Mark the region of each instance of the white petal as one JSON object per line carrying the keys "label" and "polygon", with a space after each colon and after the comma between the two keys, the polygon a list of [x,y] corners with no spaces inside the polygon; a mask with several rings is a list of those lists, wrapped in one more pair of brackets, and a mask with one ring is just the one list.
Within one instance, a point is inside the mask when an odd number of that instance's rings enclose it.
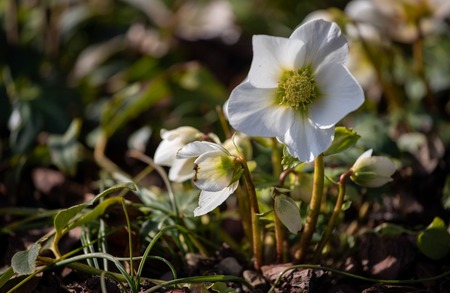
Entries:
{"label": "white petal", "polygon": [[248,82],[244,82],[235,88],[230,95],[228,106],[228,116],[230,124],[237,130],[248,135],[268,137],[274,137],[283,135],[293,122],[293,111],[289,108],[275,104],[275,93],[276,89],[265,89],[257,88]]}
{"label": "white petal", "polygon": [[395,174],[396,168],[394,164],[389,158],[381,156],[372,156],[374,157],[367,158],[364,160],[366,164],[371,166],[374,173],[378,174],[381,176],[389,177],[393,175],[394,172]]}
{"label": "white petal", "polygon": [[278,139],[286,145],[290,154],[295,157],[299,158],[300,161],[307,162],[313,161],[317,156],[323,152],[330,146],[334,136],[334,126],[327,129],[322,129],[315,125],[306,117],[297,116],[296,120],[284,136]]}
{"label": "white petal", "polygon": [[202,191],[200,195],[199,201],[199,205],[194,211],[194,216],[200,216],[208,213],[213,210],[225,201],[236,189],[239,184],[237,180],[236,182],[221,191],[215,192]]}
{"label": "white petal", "polygon": [[220,145],[214,143],[203,141],[196,141],[186,145],[179,150],[176,157],[179,159],[186,158],[195,158],[207,152],[216,151],[221,151],[226,154],[230,154],[229,153],[225,148]]}
{"label": "white petal", "polygon": [[171,166],[176,158],[178,150],[188,143],[195,140],[200,131],[192,127],[188,126],[183,126],[169,131],[165,129],[162,129],[160,135],[163,140],[157,148],[154,155],[154,160],[156,164],[161,165],[167,166]]}
{"label": "white petal", "polygon": [[341,30],[335,23],[331,23],[321,19],[317,19],[305,23],[295,30],[290,37],[290,39],[297,39],[303,41],[306,47],[305,64],[312,64],[315,68],[319,67],[321,63],[339,63],[343,64],[345,62],[348,55],[348,46],[346,38],[341,34]]}
{"label": "white petal", "polygon": [[225,169],[223,165],[224,160],[230,162],[225,167],[233,166],[232,158],[228,156],[221,151],[213,151],[202,154],[195,161],[196,168],[195,166],[196,172],[194,179],[194,184],[199,188],[203,190],[214,192],[221,190],[225,188],[230,185],[233,175],[234,168]]}
{"label": "white petal", "polygon": [[318,86],[323,96],[314,101],[309,108],[309,112],[311,120],[322,128],[328,128],[334,125],[349,113],[359,108],[364,103],[364,92],[359,84],[344,66],[340,64],[333,63],[331,64],[324,64],[317,73],[315,78]]}
{"label": "white petal", "polygon": [[278,86],[278,82],[284,70],[291,70],[299,68],[303,65],[305,52],[303,42],[299,40],[292,40],[285,38],[260,35],[253,36],[253,52],[254,54],[248,77],[251,83],[257,87],[262,88],[273,88]]}
{"label": "white petal", "polygon": [[169,175],[168,176],[171,181],[178,182],[182,182],[187,180],[193,178],[195,174],[194,169],[193,170],[195,158],[189,158],[187,159],[176,159],[173,164],[169,171]]}
{"label": "white petal", "polygon": [[353,169],[359,168],[357,167],[366,159],[372,156],[373,149],[370,149],[366,151],[358,157],[353,166]]}
{"label": "white petal", "polygon": [[163,140],[159,145],[156,150],[154,156],[154,160],[155,164],[167,166],[172,166],[176,158],[178,150],[184,146],[184,144],[179,141],[175,141]]}

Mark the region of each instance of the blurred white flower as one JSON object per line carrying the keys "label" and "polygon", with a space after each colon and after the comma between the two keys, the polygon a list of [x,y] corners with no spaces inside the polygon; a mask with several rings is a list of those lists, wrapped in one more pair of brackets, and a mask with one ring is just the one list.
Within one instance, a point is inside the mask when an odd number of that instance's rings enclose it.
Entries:
{"label": "blurred white flower", "polygon": [[344,65],[348,54],[347,42],[336,24],[320,20],[314,20],[304,24],[295,30],[289,38],[285,38],[259,35],[253,37],[254,56],[247,79],[233,90],[228,102],[228,117],[231,125],[236,129],[249,135],[268,137],[275,137],[286,146],[291,155],[307,162],[313,161],[317,156],[328,148],[334,137],[334,125],[349,113],[357,109],[364,101],[363,90]]}
{"label": "blurred white flower", "polygon": [[223,0],[203,1],[183,1],[181,7],[177,10],[175,15],[177,24],[175,32],[176,34],[184,39],[193,41],[201,39],[209,39],[219,37],[226,43],[235,43],[241,34],[238,28],[235,24],[234,14],[229,1]]}
{"label": "blurred white flower", "polygon": [[420,34],[427,34],[443,30],[447,26],[444,19],[450,15],[450,1],[446,0],[353,0],[347,4],[345,11],[349,17],[358,22],[372,25],[378,29],[383,35],[387,35],[394,40],[407,43],[412,42],[417,39]]}
{"label": "blurred white flower", "polygon": [[169,179],[176,182],[181,182],[192,178],[195,174],[192,168],[195,158],[179,159],[176,158],[178,152],[182,147],[191,142],[201,139],[205,135],[201,132],[193,127],[183,126],[170,131],[163,129],[161,131],[161,135],[162,141],[157,148],[154,155],[154,162],[159,165],[167,166],[171,167],[169,171]]}
{"label": "blurred white flower", "polygon": [[387,183],[392,181],[391,176],[395,173],[396,169],[395,165],[389,158],[381,156],[372,156],[372,148],[362,154],[356,161],[351,169],[352,173],[350,176],[351,180],[361,186],[368,187],[379,187]]}
{"label": "blurred white flower", "polygon": [[177,159],[184,159],[195,158],[194,165],[195,175],[193,181],[196,186],[201,190],[199,201],[199,205],[194,211],[195,216],[203,215],[213,210],[225,201],[236,189],[239,183],[239,179],[243,172],[242,165],[234,160],[237,158],[233,155],[221,145],[209,142],[203,142],[197,141],[186,145],[178,151]]}

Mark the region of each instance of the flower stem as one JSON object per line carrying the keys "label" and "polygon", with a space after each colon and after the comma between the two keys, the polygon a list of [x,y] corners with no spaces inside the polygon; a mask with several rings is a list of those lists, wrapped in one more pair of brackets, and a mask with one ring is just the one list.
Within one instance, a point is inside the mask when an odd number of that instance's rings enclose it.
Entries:
{"label": "flower stem", "polygon": [[339,185],[339,190],[334,209],[320,241],[317,247],[314,255],[313,262],[316,263],[329,239],[333,230],[337,223],[338,218],[342,209],[345,193],[345,179],[351,175],[352,171],[350,170],[340,176]]}
{"label": "flower stem", "polygon": [[[280,263],[285,261],[285,255],[286,255],[285,251],[286,243],[284,235],[285,237],[285,229],[278,216],[276,212],[274,212],[274,218],[276,249],[276,254],[277,252],[276,259],[277,263]],[[284,184],[285,181],[287,177],[294,170],[290,169],[285,169],[279,176],[279,180],[278,187],[283,188]],[[277,189],[274,189],[275,197],[277,194],[275,193],[278,193]],[[274,209],[275,211],[275,206]]]}
{"label": "flower stem", "polygon": [[[274,220],[276,248],[276,259],[277,263],[281,263],[283,261],[285,253],[284,252],[285,241],[284,236],[284,227],[281,222],[276,213],[274,211]],[[278,146],[277,138],[272,138],[272,158],[273,174],[275,178],[279,176],[283,178],[283,180],[280,180],[279,188],[283,186],[286,176],[282,170],[280,162],[281,162],[280,153]]]}
{"label": "flower stem", "polygon": [[244,170],[243,174],[250,205],[251,216],[252,236],[252,244],[254,259],[254,267],[257,271],[261,268],[262,262],[262,245],[260,228],[259,217],[259,210],[257,198],[255,188],[247,164],[243,158],[239,157],[238,160],[241,164]]}
{"label": "flower stem", "polygon": [[313,188],[309,211],[307,217],[304,229],[300,239],[300,245],[299,250],[295,253],[295,258],[298,263],[300,263],[304,261],[309,245],[316,227],[317,221],[319,215],[322,197],[323,193],[324,181],[324,167],[323,154],[320,154],[316,159],[314,163],[314,179]]}

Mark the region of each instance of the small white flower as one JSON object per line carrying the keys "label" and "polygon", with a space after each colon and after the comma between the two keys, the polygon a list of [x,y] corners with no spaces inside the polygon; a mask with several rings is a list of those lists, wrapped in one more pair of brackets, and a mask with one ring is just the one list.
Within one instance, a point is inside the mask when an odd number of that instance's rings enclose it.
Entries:
{"label": "small white flower", "polygon": [[235,162],[236,157],[231,155],[229,151],[222,146],[214,143],[197,141],[189,144],[180,149],[177,156],[178,159],[195,158],[194,164],[195,175],[193,179],[194,183],[201,190],[199,201],[199,205],[194,211],[195,216],[203,215],[213,210],[225,201],[236,189],[239,183],[239,179],[242,174],[242,166]]}
{"label": "small white flower", "polygon": [[194,176],[194,171],[191,169],[195,158],[181,159],[176,159],[178,150],[190,142],[200,139],[204,135],[200,131],[192,127],[187,126],[183,126],[169,131],[162,128],[161,133],[162,141],[155,151],[154,160],[156,164],[171,167],[169,171],[169,179],[176,182],[181,182],[189,179]]}
{"label": "small white flower", "polygon": [[359,185],[366,187],[379,187],[387,183],[393,181],[391,177],[396,170],[394,163],[386,157],[378,156],[372,156],[372,148],[362,154],[356,161],[351,169],[352,173],[350,177],[353,181]]}
{"label": "small white flower", "polygon": [[229,99],[227,112],[230,123],[234,128],[248,135],[270,137],[275,137],[286,146],[290,154],[306,162],[312,161],[321,153],[327,149],[333,140],[335,124],[349,113],[357,109],[364,101],[363,90],[344,65],[348,54],[347,42],[337,25],[323,20],[314,20],[304,24],[295,30],[289,38],[276,37],[257,35],[253,37],[253,46],[254,56],[247,79],[233,90]]}

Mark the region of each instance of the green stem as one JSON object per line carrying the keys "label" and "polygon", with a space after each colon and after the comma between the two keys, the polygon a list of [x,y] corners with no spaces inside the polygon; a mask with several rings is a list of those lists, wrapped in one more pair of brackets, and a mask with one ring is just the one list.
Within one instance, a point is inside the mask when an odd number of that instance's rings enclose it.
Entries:
{"label": "green stem", "polygon": [[256,270],[260,270],[262,263],[262,246],[260,226],[259,219],[259,210],[257,198],[255,188],[247,164],[243,158],[239,157],[237,160],[242,166],[244,170],[243,174],[248,197],[250,206],[251,215],[252,237],[252,244],[254,259],[254,266]]}
{"label": "green stem", "polygon": [[342,206],[344,201],[345,191],[345,179],[351,175],[352,171],[348,171],[341,175],[339,183],[339,191],[334,209],[320,241],[316,249],[314,257],[312,262],[316,263],[329,239],[333,230],[337,223],[338,218],[342,210]]}
{"label": "green stem", "polygon": [[252,235],[252,229],[251,216],[248,212],[250,208],[249,203],[246,196],[246,192],[239,185],[235,192],[237,197],[238,203],[238,208],[241,216],[242,222],[243,227],[246,238],[249,242],[250,243],[250,247],[253,247],[252,242],[253,242]]}
{"label": "green stem", "polygon": [[[284,246],[285,248],[285,236],[284,227],[276,213],[274,211],[274,225],[276,248],[276,259],[277,263],[281,263],[284,259],[285,251]],[[280,153],[278,146],[277,138],[272,138],[272,159],[273,173],[274,177],[281,177],[279,187],[283,187],[284,181],[286,177],[285,172],[287,171],[282,172]]]}
{"label": "green stem", "polygon": [[300,246],[298,251],[296,252],[295,257],[296,261],[300,263],[304,261],[310,243],[316,226],[320,210],[321,202],[323,193],[324,181],[324,167],[323,154],[320,154],[316,159],[314,163],[314,179],[313,188],[309,211],[307,217],[304,229],[300,239]]}
{"label": "green stem", "polygon": [[[275,211],[274,213],[275,236],[276,246],[276,252],[277,254],[276,259],[277,263],[280,263],[285,261],[285,255],[286,257],[285,249],[286,245],[285,234],[285,229],[279,218],[276,213]],[[290,169],[285,169],[279,176],[279,180],[278,187],[283,188],[284,184],[285,181],[287,177],[294,170]],[[273,193],[278,192],[276,188]],[[276,193],[275,196],[277,195]]]}

